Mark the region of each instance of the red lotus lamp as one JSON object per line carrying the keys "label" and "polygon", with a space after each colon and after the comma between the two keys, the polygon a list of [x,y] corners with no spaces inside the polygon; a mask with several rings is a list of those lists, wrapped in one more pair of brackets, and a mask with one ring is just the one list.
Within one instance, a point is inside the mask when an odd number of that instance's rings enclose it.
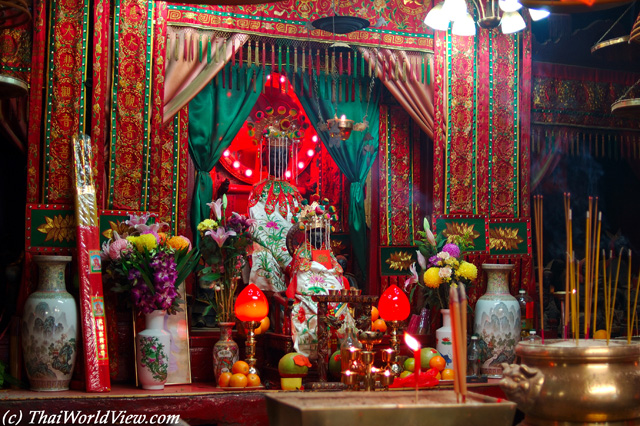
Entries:
{"label": "red lotus lamp", "polygon": [[246,361],[250,368],[249,373],[257,374],[255,353],[255,334],[254,330],[259,326],[259,322],[268,315],[269,309],[267,298],[261,290],[254,284],[250,283],[238,296],[235,303],[235,314],[237,319],[243,322],[244,327],[247,331],[246,352]]}
{"label": "red lotus lamp", "polygon": [[394,353],[392,357],[391,370],[395,375],[400,373],[400,367],[397,361],[397,355],[399,352],[399,344],[397,334],[398,329],[402,326],[403,322],[407,319],[410,313],[410,303],[408,298],[404,292],[396,285],[391,285],[382,295],[379,300],[378,309],[380,317],[384,319],[390,330],[390,343]]}

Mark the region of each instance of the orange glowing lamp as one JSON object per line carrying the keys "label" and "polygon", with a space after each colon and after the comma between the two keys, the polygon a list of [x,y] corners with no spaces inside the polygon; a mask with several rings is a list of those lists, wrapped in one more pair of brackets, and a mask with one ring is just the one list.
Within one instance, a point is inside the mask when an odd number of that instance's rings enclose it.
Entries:
{"label": "orange glowing lamp", "polygon": [[267,299],[264,294],[255,284],[251,283],[238,295],[235,304],[235,316],[241,321],[260,321],[268,315],[269,308]]}
{"label": "orange glowing lamp", "polygon": [[386,321],[403,321],[410,315],[410,303],[405,293],[396,285],[391,285],[382,295],[379,300],[378,309],[380,316]]}

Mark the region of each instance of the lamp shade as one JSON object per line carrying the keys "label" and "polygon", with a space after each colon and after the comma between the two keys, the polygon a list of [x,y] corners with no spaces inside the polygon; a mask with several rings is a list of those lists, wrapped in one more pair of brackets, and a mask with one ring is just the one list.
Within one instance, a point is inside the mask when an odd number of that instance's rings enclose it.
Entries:
{"label": "lamp shade", "polygon": [[548,10],[536,9],[528,9],[530,16],[533,21],[538,21],[547,17],[551,14]]}
{"label": "lamp shade", "polygon": [[260,321],[267,316],[269,310],[267,298],[264,294],[255,284],[251,283],[238,295],[235,304],[235,316],[241,321]]}
{"label": "lamp shade", "polygon": [[446,15],[443,10],[443,3],[439,3],[430,10],[427,15],[424,21],[425,25],[435,30],[446,31],[448,28],[450,20]]}
{"label": "lamp shade", "polygon": [[475,22],[472,16],[468,13],[461,18],[453,22],[452,29],[452,34],[460,36],[475,36],[476,32]]}
{"label": "lamp shade", "polygon": [[518,11],[514,12],[505,12],[502,18],[501,22],[502,30],[503,34],[511,34],[522,30],[526,27],[526,23]]}
{"label": "lamp shade", "polygon": [[410,315],[410,303],[405,293],[396,285],[392,285],[380,296],[378,307],[379,315],[386,321],[403,321]]}

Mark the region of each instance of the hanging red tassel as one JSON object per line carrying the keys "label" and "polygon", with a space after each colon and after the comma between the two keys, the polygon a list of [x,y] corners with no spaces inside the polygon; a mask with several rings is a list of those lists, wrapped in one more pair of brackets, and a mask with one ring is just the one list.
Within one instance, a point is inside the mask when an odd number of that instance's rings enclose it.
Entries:
{"label": "hanging red tassel", "polygon": [[352,67],[351,66],[352,57],[351,52],[348,52],[347,67],[347,72],[348,76],[351,76]]}
{"label": "hanging red tassel", "polygon": [[236,56],[235,58],[236,52],[235,40],[233,40],[232,43],[232,66],[235,67],[236,61]]}
{"label": "hanging red tassel", "polygon": [[319,77],[320,73],[320,61],[321,63],[320,56],[320,49],[317,49],[316,52],[316,76]]}
{"label": "hanging red tassel", "polygon": [[271,59],[272,73],[270,81],[270,84],[273,89],[274,85],[274,75],[273,70],[274,72],[276,67],[275,54],[275,47],[272,43],[271,45]]}
{"label": "hanging red tassel", "polygon": [[342,76],[343,74],[343,56],[342,52],[340,52],[339,57],[339,76]]}

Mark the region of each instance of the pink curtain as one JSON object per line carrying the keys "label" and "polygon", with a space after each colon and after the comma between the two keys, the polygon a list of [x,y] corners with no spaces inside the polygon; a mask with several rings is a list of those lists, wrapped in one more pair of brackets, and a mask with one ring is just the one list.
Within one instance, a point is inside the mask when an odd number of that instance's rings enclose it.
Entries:
{"label": "pink curtain", "polygon": [[[433,93],[433,86],[428,80],[426,74],[422,82],[422,55],[412,55],[404,51],[393,51],[389,49],[379,49],[375,50],[359,47],[360,51],[371,66],[375,65],[377,75],[389,91],[429,137],[433,139],[434,116]],[[434,69],[429,63],[425,63],[425,73],[428,74],[427,68]]]}
{"label": "pink curtain", "polygon": [[[170,121],[176,113],[184,107],[204,87],[209,83],[248,39],[248,34],[232,34],[228,38],[218,37],[210,31],[203,31],[193,28],[169,26],[167,32],[167,53],[165,65],[165,78],[163,123]],[[211,41],[211,51],[209,51],[209,41]]]}

